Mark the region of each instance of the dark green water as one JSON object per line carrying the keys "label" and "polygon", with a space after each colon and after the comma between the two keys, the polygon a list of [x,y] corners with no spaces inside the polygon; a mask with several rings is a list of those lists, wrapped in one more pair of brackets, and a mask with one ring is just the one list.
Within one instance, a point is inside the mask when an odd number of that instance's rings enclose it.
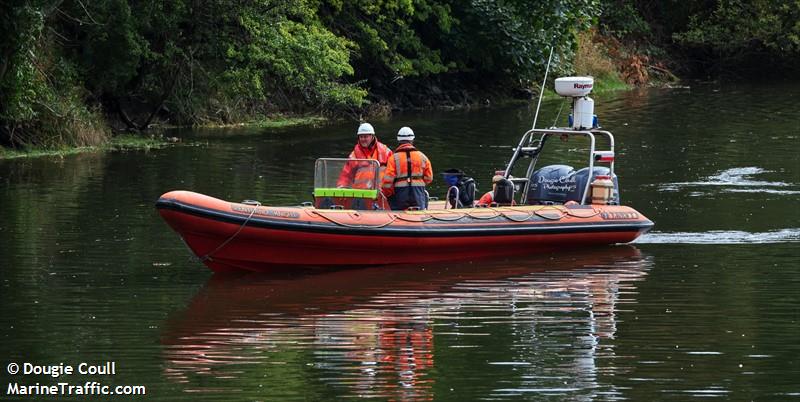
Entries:
{"label": "dark green water", "polygon": [[[190,257],[178,237],[161,221],[153,206],[160,193],[183,188],[230,200],[257,199],[266,204],[292,204],[309,200],[316,157],[347,155],[354,142],[355,123],[274,132],[215,131],[180,133],[188,144],[160,150],[0,162],[0,399],[7,399],[8,383],[22,385],[99,382],[105,385],[145,385],[147,396],[118,398],[158,400],[328,400],[341,397],[375,397],[381,400],[545,399],[550,400],[686,400],[713,397],[738,400],[800,399],[800,125],[796,106],[800,99],[800,86],[697,86],[691,88],[641,91],[594,97],[602,125],[616,134],[622,200],[657,222],[654,230],[635,244],[503,260],[352,270],[296,276],[216,277]],[[474,176],[484,192],[494,170],[503,168],[521,133],[531,125],[533,111],[528,107],[466,112],[410,114],[373,122],[383,141],[394,146],[394,134],[402,124],[415,128],[417,144],[432,160],[435,172],[458,166]],[[100,364],[108,361],[116,362],[116,375],[9,375],[8,364]],[[539,126],[551,126],[562,103],[545,103]],[[559,144],[570,155],[578,155],[585,143]],[[431,193],[444,193],[439,176]],[[22,401],[56,397],[19,396]]]}

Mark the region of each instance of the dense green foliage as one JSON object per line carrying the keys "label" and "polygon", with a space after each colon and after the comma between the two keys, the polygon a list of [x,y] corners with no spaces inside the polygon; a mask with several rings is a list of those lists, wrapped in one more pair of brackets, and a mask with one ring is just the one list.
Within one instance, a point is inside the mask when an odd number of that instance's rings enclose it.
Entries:
{"label": "dense green foliage", "polygon": [[[714,72],[723,64],[745,67],[752,60],[790,61],[783,66],[796,66],[800,48],[800,0],[697,0],[685,1],[619,0],[384,0],[207,0],[143,1],[120,0],[12,0],[0,18],[0,145],[22,146],[90,145],[107,141],[110,126],[142,131],[155,122],[178,124],[214,124],[260,120],[275,112],[362,115],[371,105],[422,106],[473,103],[488,93],[503,96],[528,93],[538,85],[551,45],[555,48],[554,74],[572,73],[578,35],[599,23],[602,33],[619,39],[637,52],[658,58],[691,61],[696,70]],[[647,58],[624,56],[615,61],[646,68]]]}
{"label": "dense green foliage", "polygon": [[[354,72],[349,62],[350,41],[334,35],[322,26],[307,1],[185,1],[165,2],[154,0],[139,2],[112,0],[93,3],[87,16],[104,23],[70,24],[70,38],[78,45],[72,48],[73,58],[86,74],[88,87],[108,107],[114,107],[124,121],[143,128],[158,113],[167,113],[171,119],[180,123],[201,123],[205,121],[234,121],[275,108],[290,109],[311,105],[328,106],[359,104],[365,94],[363,90],[351,84],[342,83],[339,79]],[[129,112],[137,112],[146,119],[137,123],[128,117]],[[71,9],[69,13],[79,14],[80,9]],[[83,7],[77,1],[72,7]]]}
{"label": "dense green foliage", "polygon": [[737,75],[743,77],[764,77],[776,73],[795,71],[800,68],[800,0],[722,0],[657,1],[647,0],[603,0],[603,12],[600,24],[605,33],[614,35],[635,46],[638,50],[655,56],[674,60],[673,67],[685,74],[709,77],[721,75]]}
{"label": "dense green foliage", "polygon": [[[83,131],[67,128],[60,121],[75,121],[75,115],[90,115],[89,107],[96,107],[129,129],[142,130],[157,118],[180,124],[241,121],[276,111],[334,110],[341,107],[361,106],[367,90],[343,80],[354,73],[349,57],[355,46],[352,41],[334,34],[322,25],[316,13],[316,4],[306,1],[176,1],[172,2],[112,0],[92,2],[75,1],[51,2],[20,1],[12,8],[13,14],[3,16],[2,107],[0,111],[0,143],[15,145],[50,145],[46,140],[61,135],[53,132]],[[62,103],[71,108],[69,114],[62,113],[56,108]]]}
{"label": "dense green foliage", "polygon": [[[550,45],[556,46],[557,54],[569,57],[574,50],[576,33],[588,28],[597,13],[597,2],[590,0],[555,0],[538,2],[485,0],[464,1],[405,1],[377,3],[367,0],[350,2],[330,1],[320,10],[324,20],[337,34],[353,39],[359,47],[354,62],[359,76],[377,83],[409,77],[424,77],[446,73],[472,73],[523,80],[533,80],[544,69]],[[558,64],[568,70],[569,62]]]}
{"label": "dense green foliage", "polygon": [[384,2],[327,0],[144,1],[16,0],[9,14],[3,16],[1,142],[7,145],[46,145],[60,133],[93,131],[97,142],[105,137],[97,110],[127,129],[144,130],[155,120],[183,124],[223,123],[256,119],[277,111],[360,114],[365,104],[415,93],[427,95],[430,84],[442,81],[452,90],[475,81],[486,89],[512,83],[514,88],[527,88],[544,67],[548,46],[555,45],[560,69],[568,71],[577,33],[589,27],[597,11],[597,0],[548,0],[531,5],[524,1],[389,0]]}
{"label": "dense green foliage", "polygon": [[415,0],[376,2],[368,0],[349,1],[329,0],[322,2],[318,12],[324,24],[339,36],[351,39],[356,45],[352,61],[358,82],[363,82],[374,100],[388,100],[393,104],[403,106],[432,106],[451,103],[470,103],[468,91],[479,92],[496,89],[507,95],[510,91],[534,87],[544,71],[550,46],[555,46],[555,69],[571,73],[571,58],[574,52],[578,33],[589,28],[597,15],[599,2],[595,0],[553,0],[533,2],[521,0]]}
{"label": "dense green foliage", "polygon": [[74,64],[62,56],[60,49],[49,36],[46,22],[55,9],[48,1],[22,1],[16,0],[10,9],[0,16],[0,32],[2,39],[0,50],[0,143],[32,145],[50,147],[63,145],[78,146],[97,144],[105,139],[105,128],[98,115],[85,100],[85,91]]}

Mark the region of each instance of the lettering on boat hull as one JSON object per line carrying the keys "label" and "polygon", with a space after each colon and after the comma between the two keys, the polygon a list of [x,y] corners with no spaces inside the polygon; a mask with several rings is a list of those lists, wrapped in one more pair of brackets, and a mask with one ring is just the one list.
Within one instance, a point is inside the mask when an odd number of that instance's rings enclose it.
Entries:
{"label": "lettering on boat hull", "polygon": [[634,220],[639,219],[639,214],[635,212],[601,212],[600,217],[605,220]]}
{"label": "lettering on boat hull", "polygon": [[296,219],[300,217],[299,213],[291,211],[285,211],[270,209],[262,209],[240,205],[235,204],[231,205],[231,209],[236,212],[246,213],[248,214],[252,213],[255,215],[259,215],[273,217],[287,218]]}

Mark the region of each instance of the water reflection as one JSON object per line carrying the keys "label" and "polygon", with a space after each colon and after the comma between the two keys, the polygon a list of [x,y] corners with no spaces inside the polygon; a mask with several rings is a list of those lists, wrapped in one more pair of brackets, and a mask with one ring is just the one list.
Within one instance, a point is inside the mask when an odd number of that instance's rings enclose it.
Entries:
{"label": "water reflection", "polygon": [[[452,265],[398,266],[297,275],[246,276],[236,277],[214,276],[182,312],[173,316],[163,337],[166,377],[184,385],[186,391],[212,393],[219,389],[254,390],[269,386],[271,396],[297,396],[297,390],[324,387],[326,395],[379,397],[397,399],[432,399],[437,392],[456,393],[491,389],[495,397],[534,393],[592,397],[599,392],[614,392],[612,384],[600,381],[601,375],[615,373],[613,365],[603,368],[597,360],[613,357],[619,307],[634,302],[635,282],[643,279],[651,264],[635,247],[623,246],[576,253]],[[473,381],[476,369],[482,371],[480,388]]]}

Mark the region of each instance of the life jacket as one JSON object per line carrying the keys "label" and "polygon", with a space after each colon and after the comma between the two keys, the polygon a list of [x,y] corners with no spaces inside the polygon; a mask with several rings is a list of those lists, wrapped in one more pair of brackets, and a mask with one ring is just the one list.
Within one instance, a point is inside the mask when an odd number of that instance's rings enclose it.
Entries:
{"label": "life jacket", "polygon": [[[388,147],[376,140],[368,156],[362,146],[356,145],[350,156],[351,159],[372,159],[379,162],[379,168],[378,185],[379,185],[385,173],[386,165],[389,159],[392,155],[392,151]],[[368,188],[374,179],[371,164],[362,163],[357,169],[354,176],[353,188]]]}
{"label": "life jacket", "polygon": [[[358,189],[373,189],[372,184],[375,179],[373,172],[373,164],[363,161],[357,162],[347,162],[339,180],[338,185]],[[350,159],[370,159],[378,161],[379,165],[378,184],[379,186],[384,174],[387,162],[392,155],[392,151],[385,145],[376,140],[374,145],[368,149],[364,149],[358,143],[348,157]]]}
{"label": "life jacket", "polygon": [[391,159],[388,163],[394,163],[393,177],[385,176],[383,182],[383,187],[405,187],[414,186],[423,187],[432,181],[432,168],[430,162],[426,156],[415,148],[410,144],[403,144],[396,149]]}
{"label": "life jacket", "polygon": [[494,202],[494,193],[493,191],[489,191],[482,196],[478,202],[478,205],[483,205],[487,206]]}

